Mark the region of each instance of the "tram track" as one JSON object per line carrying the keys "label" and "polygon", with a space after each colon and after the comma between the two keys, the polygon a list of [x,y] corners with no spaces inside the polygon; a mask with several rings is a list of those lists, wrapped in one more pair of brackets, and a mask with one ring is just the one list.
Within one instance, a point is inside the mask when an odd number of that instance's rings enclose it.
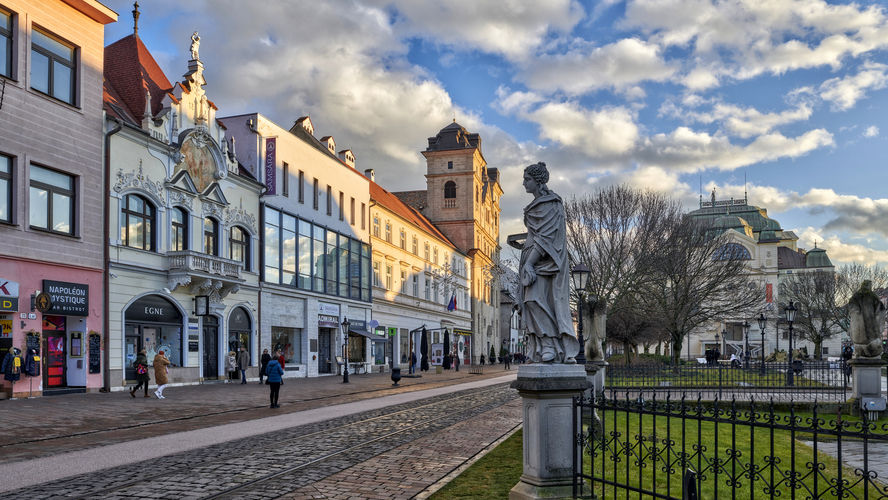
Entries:
{"label": "tram track", "polygon": [[[296,427],[230,444],[217,445],[135,464],[117,467],[80,477],[57,481],[27,492],[42,498],[177,498],[176,495],[205,498],[274,498],[394,448],[473,417],[517,398],[517,394],[503,383],[483,389],[462,391]],[[130,480],[115,480],[146,469],[159,471]],[[247,473],[233,474],[242,463],[255,464]],[[231,454],[237,455],[237,459],[225,458]]]}

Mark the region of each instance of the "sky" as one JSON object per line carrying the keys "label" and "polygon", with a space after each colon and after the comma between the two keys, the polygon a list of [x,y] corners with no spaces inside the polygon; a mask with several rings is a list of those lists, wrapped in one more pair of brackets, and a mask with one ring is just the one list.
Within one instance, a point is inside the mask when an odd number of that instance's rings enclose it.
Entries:
{"label": "sky", "polygon": [[[523,167],[544,160],[550,171],[549,187],[564,198],[582,195],[618,183],[662,191],[692,210],[715,189],[718,199],[745,197],[799,236],[800,248],[824,247],[835,265],[856,262],[888,266],[888,169],[885,164],[888,129],[888,7],[885,3],[808,0],[608,0],[585,2],[566,0],[324,0],[265,0],[257,3],[238,0],[142,0],[138,34],[172,82],[186,73],[192,32],[198,31],[208,97],[219,107],[218,116],[258,112],[287,128],[300,116],[311,115],[317,137],[333,135],[338,149],[352,149],[358,169],[375,168],[377,182],[390,191],[425,189],[425,161],[421,154],[430,138],[453,120],[481,137],[484,159],[501,172],[501,237],[523,231],[522,209],[531,199],[521,186]],[[101,0],[120,15],[117,23],[106,26],[105,45],[133,33],[132,1]]]}

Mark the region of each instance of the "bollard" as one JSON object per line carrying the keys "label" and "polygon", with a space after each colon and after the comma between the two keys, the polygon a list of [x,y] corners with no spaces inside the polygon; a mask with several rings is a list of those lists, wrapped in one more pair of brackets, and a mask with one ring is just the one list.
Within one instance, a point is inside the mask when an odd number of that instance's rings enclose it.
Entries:
{"label": "bollard", "polygon": [[683,480],[682,496],[682,500],[698,500],[697,483],[697,479],[696,472],[689,468],[685,472]]}

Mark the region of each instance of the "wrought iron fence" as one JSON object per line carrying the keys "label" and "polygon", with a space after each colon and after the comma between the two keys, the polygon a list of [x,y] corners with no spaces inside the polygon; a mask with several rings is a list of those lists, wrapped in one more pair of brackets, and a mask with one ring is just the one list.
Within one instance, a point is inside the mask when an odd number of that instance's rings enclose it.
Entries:
{"label": "wrought iron fence", "polygon": [[860,420],[843,419],[840,405],[833,403],[789,404],[785,410],[777,410],[782,405],[772,400],[765,403],[754,401],[685,399],[657,399],[657,393],[650,393],[651,399],[626,397],[622,399],[574,397],[574,419],[577,451],[574,455],[574,497],[588,498],[590,485],[598,499],[653,498],[682,500],[692,498],[723,499],[826,498],[849,499],[888,499],[888,459],[888,424],[878,425],[862,416]]}
{"label": "wrought iron fence", "polygon": [[832,362],[797,362],[791,363],[770,363],[750,364],[748,368],[741,364],[720,364],[713,366],[694,364],[676,365],[654,364],[612,364],[607,367],[605,387],[614,394],[628,393],[635,398],[640,392],[657,392],[660,399],[669,395],[678,399],[685,393],[703,393],[703,399],[724,398],[734,394],[737,398],[765,400],[772,398],[780,400],[796,399],[845,402],[851,379],[844,361]]}

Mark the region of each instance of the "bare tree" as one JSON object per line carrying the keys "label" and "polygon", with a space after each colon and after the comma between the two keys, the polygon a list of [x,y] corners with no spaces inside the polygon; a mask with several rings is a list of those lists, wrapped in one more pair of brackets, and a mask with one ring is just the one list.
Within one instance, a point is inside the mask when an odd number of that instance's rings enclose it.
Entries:
{"label": "bare tree", "polygon": [[652,315],[661,318],[663,328],[670,334],[673,360],[677,363],[685,337],[695,328],[708,322],[729,318],[748,317],[761,308],[763,283],[755,276],[756,270],[748,266],[751,254],[731,236],[731,231],[722,231],[710,227],[708,222],[688,216],[675,218],[659,236],[650,273],[644,286],[642,306]]}
{"label": "bare tree", "polygon": [[624,297],[625,304],[618,304],[607,317],[607,333],[609,342],[622,345],[626,363],[631,361],[630,356],[633,352],[637,361],[639,353],[639,345],[647,346],[669,339],[668,335],[663,329],[659,320],[637,307],[637,297],[630,295]]}
{"label": "bare tree", "polygon": [[800,272],[783,276],[780,285],[779,296],[782,302],[781,307],[786,307],[791,300],[798,310],[793,323],[793,329],[799,339],[806,340],[814,344],[814,354],[817,359],[822,359],[822,346],[823,342],[839,334],[842,330],[841,324],[843,316],[836,304],[837,290],[837,274],[832,270],[814,272]]}
{"label": "bare tree", "polygon": [[[651,258],[656,250],[658,235],[670,221],[681,217],[681,205],[659,193],[634,189],[623,184],[600,189],[594,193],[580,198],[572,198],[565,203],[567,234],[567,240],[573,266],[578,263],[584,263],[591,271],[587,291],[593,303],[603,302],[607,307],[596,309],[604,311],[605,316],[616,311],[626,303],[622,298],[642,288],[650,273]],[[583,315],[590,318],[589,323],[594,324],[591,307]],[[591,345],[587,344],[587,357],[593,357],[588,349]]]}

